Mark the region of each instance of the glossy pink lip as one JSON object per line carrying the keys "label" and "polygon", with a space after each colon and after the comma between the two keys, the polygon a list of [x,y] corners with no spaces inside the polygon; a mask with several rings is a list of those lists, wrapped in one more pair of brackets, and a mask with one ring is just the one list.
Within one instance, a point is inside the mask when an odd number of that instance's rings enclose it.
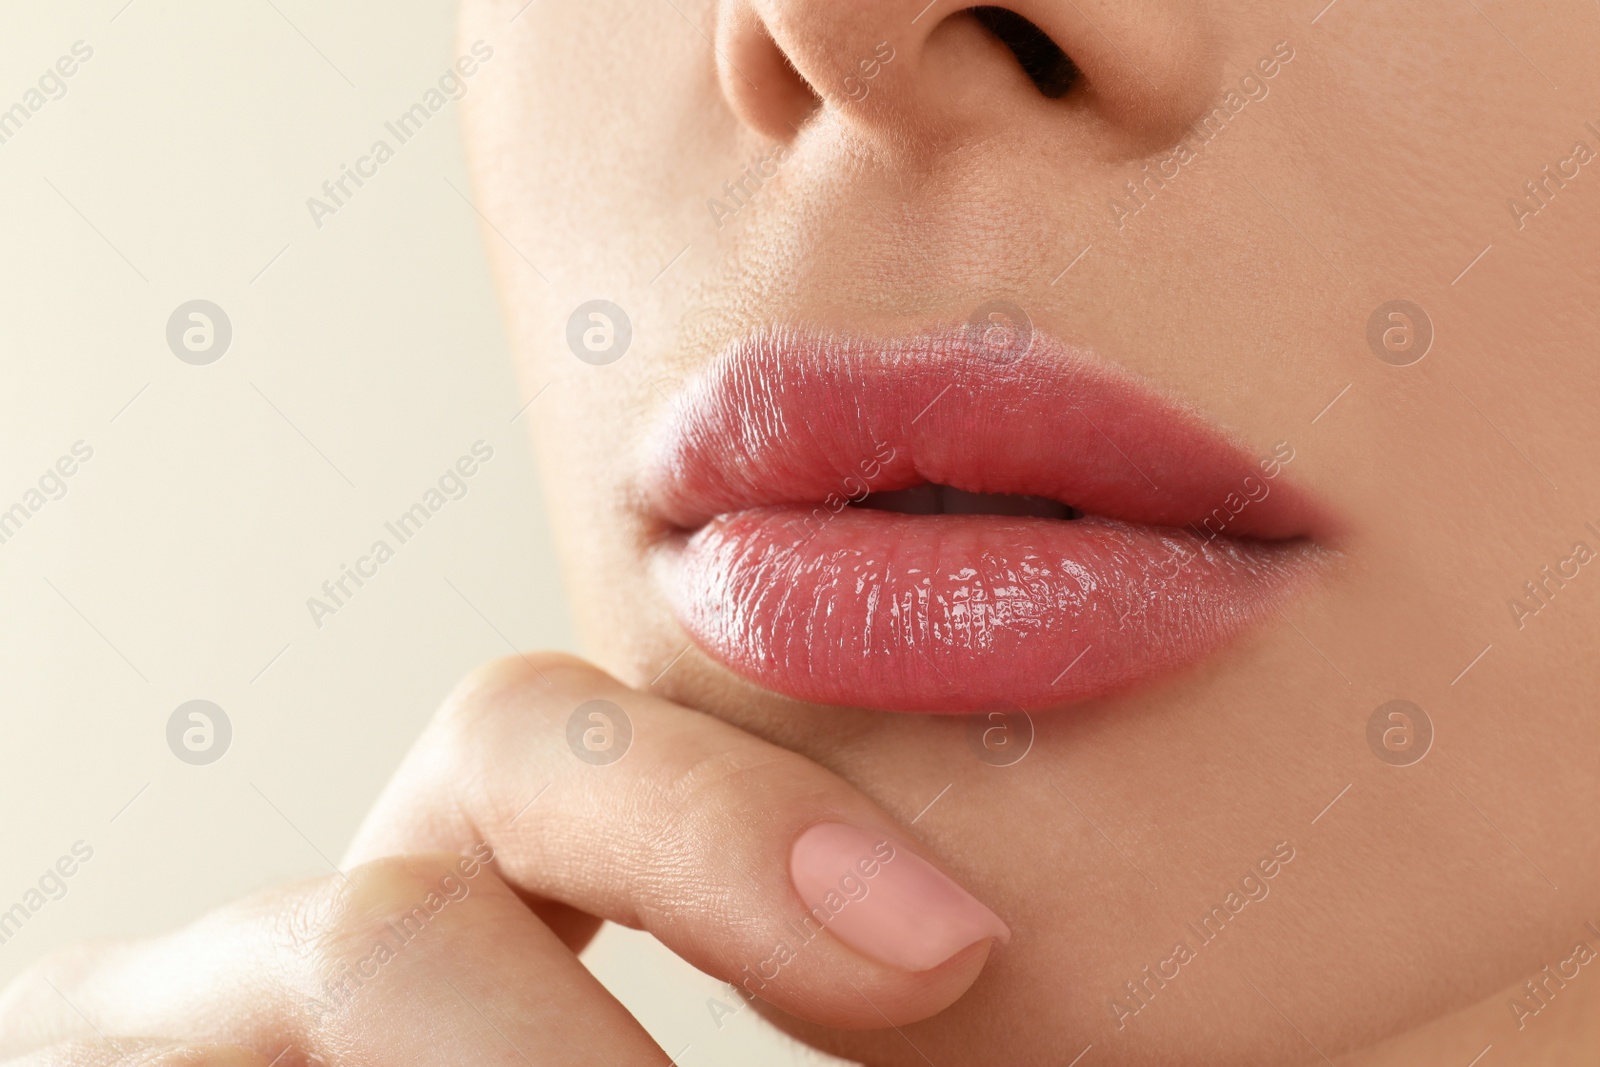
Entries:
{"label": "glossy pink lip", "polygon": [[[1043,707],[1081,701],[1202,658],[1275,606],[1323,555],[1313,542],[1328,526],[1320,510],[1286,483],[1293,447],[1282,441],[1255,459],[1192,415],[1085,352],[1035,334],[1025,354],[994,352],[964,329],[881,341],[782,330],[750,337],[720,357],[683,393],[659,439],[648,483],[648,505],[669,529],[654,550],[659,575],[680,620],[702,649],[748,680],[801,700],[902,711],[946,712]],[[1060,501],[1084,516],[1070,520],[995,514],[908,514],[852,505],[864,498],[926,483],[978,494],[1009,494]]]}

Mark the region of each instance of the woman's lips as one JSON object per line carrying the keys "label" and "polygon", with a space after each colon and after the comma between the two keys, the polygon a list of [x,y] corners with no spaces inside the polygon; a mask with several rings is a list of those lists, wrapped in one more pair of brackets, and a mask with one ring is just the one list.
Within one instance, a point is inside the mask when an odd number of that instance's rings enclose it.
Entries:
{"label": "woman's lips", "polygon": [[1199,419],[1086,354],[1035,334],[1025,353],[992,349],[964,329],[879,342],[783,330],[752,337],[719,358],[681,397],[659,439],[647,485],[650,509],[667,525],[654,561],[680,621],[702,649],[748,680],[801,700],[902,711],[955,712],[1064,704],[1087,699],[1204,657],[1272,608],[1318,561],[1326,517],[1281,476],[1294,451],[1282,442],[1263,459],[1252,458]]}

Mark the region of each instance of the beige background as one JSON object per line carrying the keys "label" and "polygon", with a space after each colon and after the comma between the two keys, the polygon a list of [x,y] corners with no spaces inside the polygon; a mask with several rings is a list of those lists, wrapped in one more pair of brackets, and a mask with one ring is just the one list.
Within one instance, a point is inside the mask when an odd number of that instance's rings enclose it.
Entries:
{"label": "beige background", "polygon": [[[0,856],[0,911],[14,903],[80,838],[95,855],[0,951],[0,981],[48,950],[87,937],[139,935],[167,929],[222,901],[280,881],[330,872],[369,803],[449,686],[472,665],[516,647],[575,647],[525,439],[520,408],[470,206],[453,105],[446,107],[335,215],[315,226],[305,203],[429,88],[454,57],[451,5],[294,0],[9,3],[0,18],[0,111],[11,106],[80,39],[94,55],[0,150],[0,354],[0,510],[15,504],[80,439],[94,455],[0,550],[0,791],[7,844]],[[706,1001],[725,992],[642,935],[607,928],[585,960],[685,1065],[822,1062],[744,1012],[717,1029]],[[495,458],[319,630],[305,604],[481,438]],[[235,737],[219,763],[190,767],[168,751],[165,724],[180,702],[212,699],[230,716]],[[182,301],[214,300],[234,325],[230,350],[208,367],[179,362],[165,344],[166,319]]]}

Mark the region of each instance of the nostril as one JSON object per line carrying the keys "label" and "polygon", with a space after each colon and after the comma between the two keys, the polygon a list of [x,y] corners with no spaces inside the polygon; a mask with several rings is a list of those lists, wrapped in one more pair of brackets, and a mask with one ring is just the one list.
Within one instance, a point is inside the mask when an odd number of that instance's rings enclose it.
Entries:
{"label": "nostril", "polygon": [[748,4],[727,4],[722,9],[715,48],[719,76],[726,99],[744,122],[770,139],[785,143],[790,142],[801,127],[822,105],[818,94],[775,40],[765,23]]}
{"label": "nostril", "polygon": [[977,20],[1009,48],[1026,74],[1044,96],[1054,99],[1064,96],[1079,79],[1079,71],[1076,65],[1046,33],[1021,15],[1002,7],[984,6],[970,9]]}

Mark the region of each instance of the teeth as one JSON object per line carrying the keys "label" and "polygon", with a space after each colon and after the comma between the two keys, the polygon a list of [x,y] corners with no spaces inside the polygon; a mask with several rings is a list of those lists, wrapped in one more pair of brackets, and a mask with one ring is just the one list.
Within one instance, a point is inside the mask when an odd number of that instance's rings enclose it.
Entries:
{"label": "teeth", "polygon": [[973,493],[942,485],[924,484],[903,489],[871,494],[861,500],[857,506],[914,515],[959,514],[1033,517],[1068,520],[1080,517],[1080,512],[1060,502],[1038,497],[1007,494]]}

